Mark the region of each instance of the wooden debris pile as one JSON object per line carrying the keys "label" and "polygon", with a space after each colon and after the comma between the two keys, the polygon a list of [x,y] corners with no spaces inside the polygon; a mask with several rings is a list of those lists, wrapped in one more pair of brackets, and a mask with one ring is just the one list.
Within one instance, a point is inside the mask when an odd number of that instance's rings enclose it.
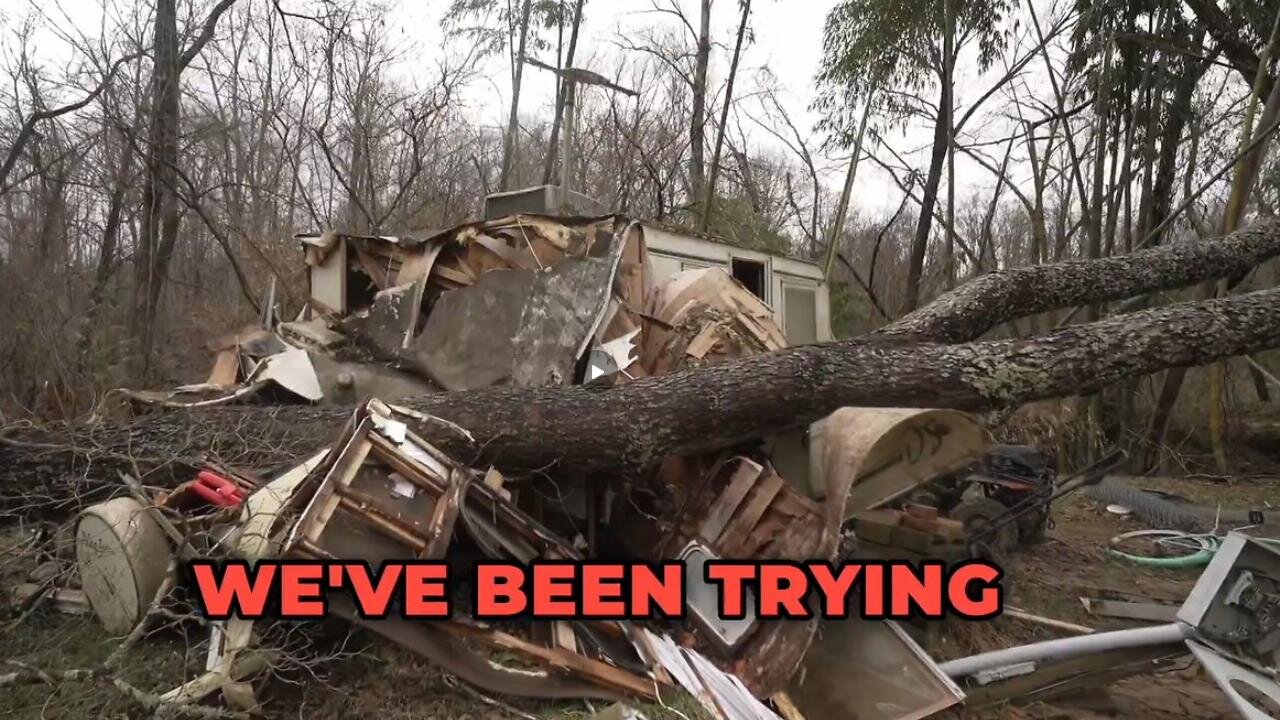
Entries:
{"label": "wooden debris pile", "polygon": [[[552,467],[518,476],[439,449],[442,437],[470,436],[472,430],[415,410],[394,391],[422,395],[423,389],[468,390],[502,386],[613,386],[787,347],[768,306],[720,268],[682,272],[658,287],[651,280],[643,227],[623,217],[561,218],[519,215],[466,225],[421,239],[327,233],[302,237],[312,299],[299,318],[279,323],[269,301],[261,326],[213,342],[216,359],[207,384],[225,394],[197,403],[270,402],[361,403],[326,447],[310,446],[311,458],[266,483],[254,469],[217,468],[236,487],[230,507],[221,507],[217,489],[187,482],[162,498],[150,498],[211,537],[209,557],[364,560],[374,567],[394,559],[445,560],[465,566],[479,559],[530,562],[600,558],[606,547],[646,562],[681,561],[690,569],[714,559],[778,561],[839,560],[847,550],[842,528],[854,511],[890,500],[934,473],[964,462],[984,441],[959,419],[929,411],[881,411],[870,425],[843,416],[816,426],[812,453],[803,434],[749,440],[734,448],[668,459],[647,476],[589,478]],[[753,616],[731,621],[719,617],[714,593],[697,572],[687,572],[689,610],[687,618],[641,622],[533,622],[526,633],[479,623],[465,614],[433,621],[365,617],[339,599],[332,607],[346,618],[435,661],[457,677],[491,692],[526,696],[660,699],[677,687],[692,693],[716,718],[774,718],[760,697],[790,709],[786,695],[814,640],[820,621],[770,622]],[[215,624],[206,675],[174,691],[173,697],[199,698],[261,659],[254,647],[251,620],[235,618]],[[514,653],[542,670],[538,674],[493,665],[484,653]],[[133,393],[134,400],[184,408],[185,399]],[[949,435],[949,439],[901,451],[909,439]],[[928,669],[895,634],[901,656]]]}

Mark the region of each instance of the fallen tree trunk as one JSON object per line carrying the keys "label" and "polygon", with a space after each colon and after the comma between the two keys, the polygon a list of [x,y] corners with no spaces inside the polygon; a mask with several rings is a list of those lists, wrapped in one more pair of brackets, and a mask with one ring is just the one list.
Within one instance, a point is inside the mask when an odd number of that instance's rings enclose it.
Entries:
{"label": "fallen tree trunk", "polygon": [[808,424],[843,406],[900,406],[984,410],[1060,396],[1089,393],[1118,381],[1168,368],[1202,364],[1221,358],[1280,345],[1280,288],[1222,300],[1180,304],[1072,327],[1029,340],[991,341],[957,345],[903,344],[862,339],[792,348],[708,368],[643,379],[608,390],[585,388],[491,388],[465,393],[446,393],[414,401],[413,409],[453,422],[475,434],[476,445],[434,427],[431,436],[460,457],[475,456],[515,469],[558,467],[585,472],[648,467],[670,454],[705,451]]}
{"label": "fallen tree trunk", "polygon": [[[1148,310],[1021,341],[977,342],[961,345],[923,344],[967,341],[1008,320],[1067,305],[1095,303],[1236,274],[1280,253],[1280,221],[1267,221],[1219,240],[1165,246],[1123,257],[1012,269],[980,277],[870,336],[841,342],[795,348],[706,369],[644,379],[612,389],[502,387],[422,397],[411,403],[417,409],[457,423],[474,434],[474,442],[439,424],[426,422],[423,433],[466,462],[495,462],[508,471],[557,468],[575,472],[636,471],[671,453],[706,450],[803,425],[843,405],[952,407],[973,410],[1015,405],[1042,398],[1090,393],[1112,382],[1165,369],[1201,364],[1232,355],[1280,346],[1276,290],[1222,300]],[[327,442],[348,415],[348,409],[286,406],[221,408],[159,413],[128,424],[103,423],[44,428],[0,427],[0,508],[11,510],[26,505],[74,504],[96,488],[115,485],[117,471],[136,473],[157,484],[168,484],[211,460],[238,467],[274,468],[306,455]]]}
{"label": "fallen tree trunk", "polygon": [[1012,268],[985,274],[942,296],[926,306],[878,330],[875,334],[903,336],[953,343],[975,340],[988,330],[1015,319],[1063,307],[1096,304],[1243,274],[1257,265],[1280,254],[1280,219],[1271,219],[1213,241],[1182,242],[1155,247],[1122,256]]}
{"label": "fallen tree trunk", "polygon": [[[955,345],[905,343],[891,338],[873,337],[791,348],[710,367],[641,379],[612,388],[573,387],[559,388],[497,387],[437,394],[406,403],[413,411],[449,422],[422,420],[418,431],[466,463],[493,463],[508,471],[548,471],[592,474],[638,472],[670,454],[699,452],[802,426],[846,405],[934,407],[979,410],[1010,406],[1041,399],[1093,392],[1111,383],[1173,367],[1183,367],[1280,346],[1280,288],[1225,299],[1179,304],[1071,327],[1031,339],[977,342]],[[223,408],[162,414],[125,427],[102,426],[72,431],[65,437],[28,433],[0,442],[0,467],[5,468],[5,505],[39,485],[114,479],[113,469],[130,469],[134,462],[159,477],[166,470],[191,467],[211,457],[229,464],[266,466],[283,464],[324,444],[349,413],[341,408],[275,407],[271,408]],[[465,429],[474,441],[448,424]]]}

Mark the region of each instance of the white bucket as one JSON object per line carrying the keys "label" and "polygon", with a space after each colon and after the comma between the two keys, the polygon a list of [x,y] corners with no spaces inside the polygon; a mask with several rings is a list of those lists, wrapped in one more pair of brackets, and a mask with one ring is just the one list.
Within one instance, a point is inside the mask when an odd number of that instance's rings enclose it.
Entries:
{"label": "white bucket", "polygon": [[145,507],[132,497],[121,497],[89,507],[82,514],[76,528],[76,557],[82,588],[90,605],[104,627],[113,634],[126,634],[142,619],[164,579],[171,559],[171,551],[163,530]]}

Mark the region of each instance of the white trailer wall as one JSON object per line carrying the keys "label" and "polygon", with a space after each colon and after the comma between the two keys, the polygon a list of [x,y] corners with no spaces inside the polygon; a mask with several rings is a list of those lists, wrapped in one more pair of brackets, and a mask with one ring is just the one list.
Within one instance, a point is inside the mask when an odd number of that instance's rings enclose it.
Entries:
{"label": "white trailer wall", "polygon": [[832,340],[828,286],[822,282],[822,269],[814,263],[739,248],[707,239],[684,234],[646,223],[644,227],[646,243],[656,281],[660,282],[680,271],[719,266],[732,274],[734,260],[758,263],[763,269],[763,299],[773,310],[775,318],[792,345]]}

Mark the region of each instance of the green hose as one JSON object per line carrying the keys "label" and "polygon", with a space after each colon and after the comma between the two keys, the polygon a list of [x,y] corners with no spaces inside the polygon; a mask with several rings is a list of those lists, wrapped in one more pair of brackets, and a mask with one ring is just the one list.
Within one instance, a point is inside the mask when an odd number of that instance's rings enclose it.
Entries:
{"label": "green hose", "polygon": [[1194,554],[1180,557],[1147,557],[1128,554],[1110,547],[1107,552],[1113,556],[1141,565],[1173,569],[1199,567],[1208,564],[1217,551],[1210,549],[1204,549]]}
{"label": "green hose", "polygon": [[[1139,565],[1171,569],[1192,568],[1207,565],[1214,556],[1220,543],[1220,539],[1213,536],[1185,533],[1178,531],[1147,530],[1127,533],[1112,538],[1111,543],[1113,545],[1122,540],[1134,537],[1164,536],[1170,538],[1183,538],[1196,540],[1203,547],[1198,552],[1188,555],[1176,557],[1151,557],[1134,555],[1109,547],[1107,552],[1111,555]],[[1252,540],[1267,545],[1280,553],[1280,539],[1254,537]]]}
{"label": "green hose", "polygon": [[1110,543],[1113,546],[1126,539],[1138,537],[1181,538],[1193,540],[1201,546],[1200,550],[1192,554],[1175,557],[1151,557],[1129,554],[1109,546],[1108,554],[1139,565],[1171,569],[1193,568],[1207,565],[1216,553],[1220,542],[1215,536],[1197,535],[1174,530],[1141,530],[1122,534],[1113,538]]}

